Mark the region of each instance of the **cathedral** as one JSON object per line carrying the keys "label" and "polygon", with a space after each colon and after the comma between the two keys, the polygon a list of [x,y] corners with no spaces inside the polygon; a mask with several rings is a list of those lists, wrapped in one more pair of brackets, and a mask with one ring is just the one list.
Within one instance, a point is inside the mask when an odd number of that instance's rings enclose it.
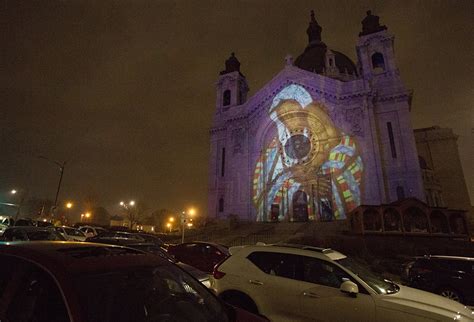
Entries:
{"label": "cathedral", "polygon": [[327,46],[322,40],[322,27],[318,24],[313,11],[307,29],[308,45],[296,59],[286,56],[282,70],[252,96],[248,97],[249,88],[237,57],[232,53],[218,79],[216,106],[210,137],[209,190],[208,209],[210,218],[225,218],[229,215],[235,215],[244,220],[269,222],[273,221],[344,220],[350,212],[360,205],[375,205],[386,204],[405,198],[415,198],[426,202],[420,165],[410,115],[412,92],[406,88],[400,76],[394,54],[394,37],[379,21],[379,17],[368,11],[356,44],[357,62],[353,62],[348,56]]}

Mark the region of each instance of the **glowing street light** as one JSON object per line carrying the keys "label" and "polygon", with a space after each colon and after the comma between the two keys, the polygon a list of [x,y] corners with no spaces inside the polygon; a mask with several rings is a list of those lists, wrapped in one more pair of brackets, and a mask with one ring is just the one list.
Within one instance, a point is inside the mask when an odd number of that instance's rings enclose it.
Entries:
{"label": "glowing street light", "polygon": [[174,222],[174,217],[170,217],[169,220],[169,222]]}
{"label": "glowing street light", "polygon": [[133,200],[129,202],[130,207],[131,206],[134,206],[135,204],[135,200],[134,202]]}
{"label": "glowing street light", "polygon": [[170,234],[172,230],[172,224],[168,222],[166,225],[166,226],[169,230]]}
{"label": "glowing street light", "polygon": [[13,189],[11,190],[11,194],[16,194],[17,192],[17,190]]}
{"label": "glowing street light", "polygon": [[73,207],[73,203],[72,202],[68,202],[67,204],[66,202],[66,208],[71,209]]}
{"label": "glowing street light", "polygon": [[[184,243],[185,224],[186,222],[187,215],[192,216],[193,216],[196,214],[196,210],[193,208],[189,208],[187,212],[187,213],[184,211],[182,212],[180,217],[181,221],[182,229],[182,243]],[[187,224],[188,228],[192,227],[192,223],[189,223]]]}

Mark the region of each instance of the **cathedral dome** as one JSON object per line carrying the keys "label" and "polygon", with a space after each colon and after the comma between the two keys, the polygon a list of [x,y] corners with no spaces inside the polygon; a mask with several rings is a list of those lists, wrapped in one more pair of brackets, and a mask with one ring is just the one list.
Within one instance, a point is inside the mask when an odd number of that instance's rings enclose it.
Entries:
{"label": "cathedral dome", "polygon": [[[320,74],[325,74],[325,71],[332,67],[336,67],[340,74],[344,74],[346,73],[350,75],[357,76],[357,70],[356,66],[349,57],[340,52],[328,49],[326,45],[321,39],[321,33],[322,29],[314,18],[314,11],[311,11],[311,20],[307,29],[308,39],[308,44],[303,53],[296,58],[294,65],[302,69]],[[332,54],[334,58],[334,62],[331,61]],[[328,53],[331,55],[327,57]]]}
{"label": "cathedral dome", "polygon": [[325,68],[325,59],[327,48],[325,44],[321,42],[317,43],[309,44],[305,49],[303,53],[296,58],[295,62],[295,66],[308,71],[317,73],[322,74]]}
{"label": "cathedral dome", "polygon": [[[323,74],[326,67],[326,57],[327,47],[322,43],[320,44],[308,45],[304,52],[295,60],[295,66],[308,71],[313,72],[320,74]],[[357,76],[357,70],[356,66],[349,57],[340,52],[332,50],[334,54],[334,62],[340,73],[347,73],[351,75]]]}

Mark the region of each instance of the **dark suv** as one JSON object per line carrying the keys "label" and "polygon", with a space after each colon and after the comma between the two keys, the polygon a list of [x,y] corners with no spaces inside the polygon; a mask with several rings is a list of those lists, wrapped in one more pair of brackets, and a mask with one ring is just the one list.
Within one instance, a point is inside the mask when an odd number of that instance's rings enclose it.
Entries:
{"label": "dark suv", "polygon": [[449,256],[426,256],[418,258],[406,265],[405,270],[405,278],[408,285],[412,287],[436,293],[467,305],[474,305],[474,258]]}

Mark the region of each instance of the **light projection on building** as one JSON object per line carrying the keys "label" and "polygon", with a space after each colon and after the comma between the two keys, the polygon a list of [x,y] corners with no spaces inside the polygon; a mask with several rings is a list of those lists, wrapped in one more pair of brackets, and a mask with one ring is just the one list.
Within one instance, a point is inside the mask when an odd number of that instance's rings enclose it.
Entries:
{"label": "light projection on building", "polygon": [[363,166],[355,139],[346,134],[335,126],[329,117],[324,106],[314,101],[309,93],[301,86],[293,84],[286,87],[275,96],[268,112],[272,122],[265,134],[261,153],[255,165],[253,181],[253,201],[256,208],[258,221],[296,221],[344,219],[347,213],[361,203],[361,185]]}

